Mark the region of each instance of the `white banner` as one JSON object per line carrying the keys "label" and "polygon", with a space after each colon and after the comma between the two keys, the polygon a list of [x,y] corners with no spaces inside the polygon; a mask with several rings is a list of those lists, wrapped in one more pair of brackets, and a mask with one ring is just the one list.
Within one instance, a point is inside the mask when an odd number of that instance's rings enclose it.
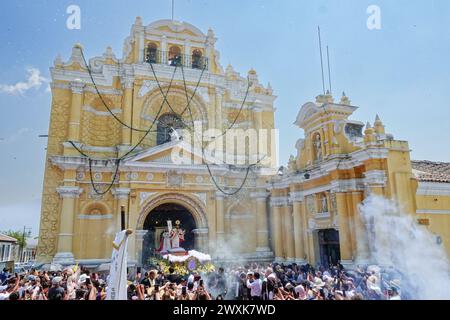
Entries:
{"label": "white banner", "polygon": [[170,220],[167,221],[168,228],[169,234],[172,230],[172,221]]}
{"label": "white banner", "polygon": [[106,300],[127,300],[127,253],[128,237],[131,232],[125,230],[118,233],[113,243],[113,250],[110,271],[108,283],[107,295]]}

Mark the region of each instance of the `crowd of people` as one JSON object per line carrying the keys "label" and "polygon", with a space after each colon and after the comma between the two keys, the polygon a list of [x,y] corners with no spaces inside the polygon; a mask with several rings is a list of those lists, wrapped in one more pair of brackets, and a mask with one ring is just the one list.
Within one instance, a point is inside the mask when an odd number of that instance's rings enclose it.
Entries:
{"label": "crowd of people", "polygon": [[[128,300],[295,300],[401,300],[401,296],[399,280],[389,279],[376,267],[360,268],[353,270],[346,270],[339,264],[329,268],[314,268],[310,265],[284,264],[265,264],[229,265],[219,268],[215,271],[202,274],[194,272],[186,276],[179,276],[172,267],[165,274],[158,265],[147,271],[129,272],[127,291]],[[102,273],[94,273],[85,268],[77,266],[54,272],[31,270],[23,274],[10,274],[6,268],[0,275],[0,300],[104,300],[106,295],[108,276]]]}

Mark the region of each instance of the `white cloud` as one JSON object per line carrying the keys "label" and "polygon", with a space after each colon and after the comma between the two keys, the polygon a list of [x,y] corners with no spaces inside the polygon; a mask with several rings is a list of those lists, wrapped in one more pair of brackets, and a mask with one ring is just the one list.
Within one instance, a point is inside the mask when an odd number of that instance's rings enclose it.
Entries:
{"label": "white cloud", "polygon": [[19,94],[21,95],[25,93],[31,89],[39,89],[43,84],[51,82],[47,78],[43,77],[39,69],[30,67],[32,68],[27,68],[27,77],[26,82],[18,82],[12,85],[4,84],[0,84],[0,92],[13,95]]}

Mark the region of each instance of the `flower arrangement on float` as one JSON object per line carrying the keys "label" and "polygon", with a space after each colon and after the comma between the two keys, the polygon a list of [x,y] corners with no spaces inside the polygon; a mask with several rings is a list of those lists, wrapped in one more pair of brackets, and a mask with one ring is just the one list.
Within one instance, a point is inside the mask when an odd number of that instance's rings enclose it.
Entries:
{"label": "flower arrangement on float", "polygon": [[190,250],[187,254],[182,256],[169,254],[163,255],[160,259],[152,258],[149,262],[154,265],[160,265],[160,270],[165,273],[169,273],[169,268],[172,267],[175,273],[184,276],[193,272],[204,273],[214,272],[216,270],[214,265],[211,261],[211,256],[194,250]]}
{"label": "flower arrangement on float", "polygon": [[167,254],[162,256],[159,259],[155,258],[151,258],[150,264],[155,265],[159,265],[161,271],[165,273],[169,273],[169,268],[173,268],[176,274],[183,276],[187,275],[193,272],[203,273],[207,273],[216,271],[216,267],[214,265],[211,261],[211,255],[192,250],[187,252],[187,254],[182,256],[178,255]]}

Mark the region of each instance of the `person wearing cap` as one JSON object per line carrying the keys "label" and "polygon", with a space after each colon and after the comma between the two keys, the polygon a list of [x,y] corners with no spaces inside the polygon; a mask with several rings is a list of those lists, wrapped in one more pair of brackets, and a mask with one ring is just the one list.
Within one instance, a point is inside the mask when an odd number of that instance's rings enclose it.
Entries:
{"label": "person wearing cap", "polygon": [[62,277],[57,276],[52,279],[52,287],[49,289],[48,294],[48,300],[64,300],[65,295],[65,291],[60,285],[61,280],[62,282]]}

